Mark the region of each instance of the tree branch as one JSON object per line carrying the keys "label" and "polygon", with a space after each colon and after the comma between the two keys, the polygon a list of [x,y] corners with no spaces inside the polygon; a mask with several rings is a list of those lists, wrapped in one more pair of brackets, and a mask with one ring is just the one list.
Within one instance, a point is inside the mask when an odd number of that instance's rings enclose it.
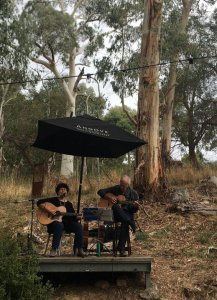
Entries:
{"label": "tree branch", "polygon": [[52,47],[50,43],[48,43],[48,46],[51,52],[52,58],[53,63],[55,61],[53,48]]}
{"label": "tree branch", "polygon": [[53,64],[54,62],[54,60],[49,57],[44,51],[42,46],[36,42],[35,41],[35,45],[40,49],[42,54],[44,57],[45,58],[51,63],[49,64]]}
{"label": "tree branch", "polygon": [[[98,36],[96,34],[93,39],[90,41],[89,41],[79,48],[77,49],[76,54],[78,55],[83,53],[85,49],[89,44],[94,42],[96,41]],[[101,34],[101,36],[106,36],[114,32],[115,32],[115,30],[111,30],[111,31]]]}
{"label": "tree branch", "polygon": [[126,108],[125,104],[124,103],[124,96],[122,96],[121,99],[122,106],[123,110],[126,114],[128,118],[131,122],[133,125],[137,126],[137,123],[135,119],[134,120],[132,116],[131,116]]}
{"label": "tree branch", "polygon": [[71,15],[73,18],[78,8],[82,3],[83,2],[86,0],[76,0],[78,1],[74,4],[74,8]]}
{"label": "tree branch", "polygon": [[78,85],[80,81],[81,80],[84,73],[84,69],[83,67],[79,74],[75,82],[73,89],[74,92],[78,92]]}

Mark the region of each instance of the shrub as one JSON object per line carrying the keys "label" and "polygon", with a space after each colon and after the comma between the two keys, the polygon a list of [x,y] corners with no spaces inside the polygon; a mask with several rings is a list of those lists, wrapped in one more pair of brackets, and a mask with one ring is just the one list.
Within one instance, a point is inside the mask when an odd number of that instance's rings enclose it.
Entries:
{"label": "shrub", "polygon": [[46,300],[50,299],[51,295],[51,288],[49,284],[43,284],[40,277],[38,275],[38,264],[37,259],[34,254],[26,256],[20,256],[21,250],[16,239],[12,237],[12,233],[8,231],[0,231],[0,299],[9,300],[17,299],[24,300]]}

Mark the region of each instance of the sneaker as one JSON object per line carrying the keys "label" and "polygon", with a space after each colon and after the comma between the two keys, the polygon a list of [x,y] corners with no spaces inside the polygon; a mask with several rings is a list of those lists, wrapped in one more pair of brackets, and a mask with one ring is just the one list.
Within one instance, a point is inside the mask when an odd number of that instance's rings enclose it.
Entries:
{"label": "sneaker", "polygon": [[82,248],[78,248],[77,256],[84,258],[85,257],[85,253]]}
{"label": "sneaker", "polygon": [[120,251],[120,252],[119,256],[122,257],[126,257],[127,255],[125,251]]}
{"label": "sneaker", "polygon": [[72,256],[76,257],[78,253],[78,249],[76,247],[72,252]]}
{"label": "sneaker", "polygon": [[58,256],[58,250],[54,249],[51,249],[50,254],[49,256],[52,257]]}

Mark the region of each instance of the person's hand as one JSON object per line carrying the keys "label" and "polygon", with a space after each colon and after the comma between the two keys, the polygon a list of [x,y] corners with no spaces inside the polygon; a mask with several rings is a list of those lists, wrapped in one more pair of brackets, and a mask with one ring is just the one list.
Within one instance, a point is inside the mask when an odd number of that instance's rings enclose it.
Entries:
{"label": "person's hand", "polygon": [[118,195],[117,198],[118,201],[122,202],[126,201],[126,197],[123,195]]}
{"label": "person's hand", "polygon": [[79,222],[82,218],[82,214],[78,214],[76,217],[76,218]]}
{"label": "person's hand", "polygon": [[57,210],[55,209],[52,210],[47,208],[45,204],[40,204],[39,207],[43,210],[49,214],[54,215],[56,214]]}
{"label": "person's hand", "polygon": [[113,196],[112,198],[111,196],[111,200],[113,204],[116,204],[117,202],[117,197]]}
{"label": "person's hand", "polygon": [[52,215],[54,216],[57,212],[57,210],[53,209],[55,210],[49,210],[48,212]]}

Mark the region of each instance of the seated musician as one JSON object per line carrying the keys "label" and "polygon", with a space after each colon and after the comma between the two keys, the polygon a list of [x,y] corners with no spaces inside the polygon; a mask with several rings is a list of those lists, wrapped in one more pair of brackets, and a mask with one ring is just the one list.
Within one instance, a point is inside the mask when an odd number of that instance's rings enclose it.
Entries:
{"label": "seated musician", "polygon": [[[48,233],[53,233],[52,247],[50,252],[50,256],[55,256],[58,254],[59,244],[60,246],[61,237],[64,231],[68,233],[72,232],[75,233],[74,244],[74,255],[81,256],[79,257],[84,257],[83,246],[83,230],[82,226],[78,221],[77,216],[70,216],[64,215],[66,216],[61,217],[60,221],[55,220],[51,223],[47,225]],[[44,210],[54,216],[58,211],[58,207],[63,206],[66,208],[66,213],[75,213],[72,203],[67,200],[66,197],[69,191],[68,185],[64,183],[59,183],[56,187],[55,191],[56,191],[57,196],[60,196],[60,198],[56,197],[47,199],[38,200],[37,205],[39,208]],[[46,203],[48,202],[57,207],[53,210],[46,208]]]}
{"label": "seated musician", "polygon": [[[113,203],[112,208],[114,214],[114,218],[115,222],[121,222],[120,236],[118,243],[118,251],[120,252],[120,256],[126,256],[125,251],[125,246],[129,232],[129,225],[131,228],[134,234],[136,230],[135,222],[133,218],[133,214],[137,212],[139,208],[139,204],[137,200],[139,200],[139,196],[138,196],[137,192],[130,187],[130,176],[125,175],[120,178],[120,184],[107,188],[98,190],[98,195],[103,198]],[[120,206],[119,203],[123,203]],[[123,202],[126,201],[126,203]]]}

